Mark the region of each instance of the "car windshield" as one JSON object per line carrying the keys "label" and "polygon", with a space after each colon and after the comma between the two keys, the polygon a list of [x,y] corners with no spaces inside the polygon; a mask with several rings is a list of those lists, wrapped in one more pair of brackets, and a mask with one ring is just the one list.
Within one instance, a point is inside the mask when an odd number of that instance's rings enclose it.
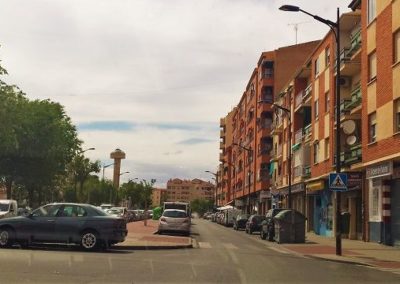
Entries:
{"label": "car windshield", "polygon": [[10,204],[0,203],[0,212],[8,212],[10,207]]}
{"label": "car windshield", "polygon": [[164,211],[163,216],[173,218],[186,218],[187,216],[188,215],[184,212],[180,211],[174,211],[176,210],[171,211],[167,210],[169,211]]}

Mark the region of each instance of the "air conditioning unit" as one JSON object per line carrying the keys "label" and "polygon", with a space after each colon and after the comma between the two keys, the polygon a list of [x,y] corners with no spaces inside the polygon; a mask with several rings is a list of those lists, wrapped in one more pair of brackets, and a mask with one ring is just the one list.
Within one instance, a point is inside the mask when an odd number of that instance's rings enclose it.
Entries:
{"label": "air conditioning unit", "polygon": [[342,76],[340,78],[340,86],[344,88],[347,88],[351,86],[351,79],[350,77]]}

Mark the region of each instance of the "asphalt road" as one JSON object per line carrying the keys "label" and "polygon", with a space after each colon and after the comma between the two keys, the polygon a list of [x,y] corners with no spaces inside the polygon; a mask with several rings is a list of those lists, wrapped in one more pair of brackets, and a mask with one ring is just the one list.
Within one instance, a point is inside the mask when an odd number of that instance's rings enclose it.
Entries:
{"label": "asphalt road", "polygon": [[143,283],[147,282],[168,283],[284,283],[400,283],[400,275],[389,272],[380,271],[362,266],[305,258],[285,253],[255,235],[251,236],[204,220],[197,220],[193,222],[192,236],[197,240],[200,248],[172,250],[137,250],[133,251],[113,250],[106,252],[86,253],[73,248],[63,247],[19,249],[17,248],[0,250],[0,283]]}

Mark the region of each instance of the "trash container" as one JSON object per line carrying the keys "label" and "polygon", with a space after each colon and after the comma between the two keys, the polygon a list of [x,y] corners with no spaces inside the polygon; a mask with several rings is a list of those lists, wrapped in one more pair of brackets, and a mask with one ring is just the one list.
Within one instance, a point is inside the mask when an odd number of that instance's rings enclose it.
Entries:
{"label": "trash container", "polygon": [[306,218],[303,214],[295,210],[290,209],[288,210],[284,210],[279,213],[274,217],[275,229],[275,235],[274,240],[278,243],[305,243],[305,222]]}
{"label": "trash container", "polygon": [[349,234],[350,224],[350,213],[348,212],[342,212],[341,215],[341,233],[344,234]]}

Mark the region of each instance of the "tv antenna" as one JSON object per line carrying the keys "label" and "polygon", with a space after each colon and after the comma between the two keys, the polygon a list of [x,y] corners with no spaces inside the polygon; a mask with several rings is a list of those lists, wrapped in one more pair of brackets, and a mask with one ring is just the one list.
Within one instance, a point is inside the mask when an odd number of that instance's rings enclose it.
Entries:
{"label": "tv antenna", "polygon": [[301,22],[293,23],[289,23],[288,26],[293,26],[295,33],[295,44],[299,43],[298,42],[298,27],[299,25],[309,23],[308,21],[306,22]]}

